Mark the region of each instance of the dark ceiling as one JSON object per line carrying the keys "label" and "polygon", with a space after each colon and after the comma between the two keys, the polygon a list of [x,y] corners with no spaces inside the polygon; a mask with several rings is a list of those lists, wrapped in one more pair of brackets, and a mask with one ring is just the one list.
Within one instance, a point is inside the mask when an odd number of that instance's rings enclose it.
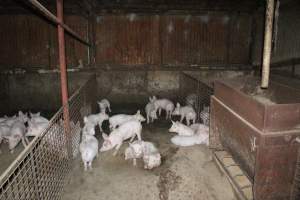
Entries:
{"label": "dark ceiling", "polygon": [[[108,11],[139,12],[160,12],[162,13],[175,10],[180,11],[192,12],[213,11],[246,12],[252,12],[263,6],[266,0],[64,0],[65,9],[65,13],[86,14],[93,11],[97,13],[98,12]],[[0,14],[8,14],[29,13],[30,6],[28,6],[27,0],[0,0]],[[55,12],[56,0],[39,0],[43,5],[53,12]],[[281,5],[285,4],[289,2],[299,2],[299,0],[280,0]]]}

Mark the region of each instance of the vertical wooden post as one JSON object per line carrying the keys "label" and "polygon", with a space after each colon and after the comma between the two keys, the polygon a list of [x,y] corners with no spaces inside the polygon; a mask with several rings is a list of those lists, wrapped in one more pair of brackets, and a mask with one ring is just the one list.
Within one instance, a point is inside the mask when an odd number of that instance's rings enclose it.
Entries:
{"label": "vertical wooden post", "polygon": [[264,88],[268,88],[269,84],[270,65],[272,46],[272,32],[273,28],[274,10],[274,1],[276,0],[267,0],[266,3],[265,25],[264,43],[263,56],[262,76],[261,87]]}

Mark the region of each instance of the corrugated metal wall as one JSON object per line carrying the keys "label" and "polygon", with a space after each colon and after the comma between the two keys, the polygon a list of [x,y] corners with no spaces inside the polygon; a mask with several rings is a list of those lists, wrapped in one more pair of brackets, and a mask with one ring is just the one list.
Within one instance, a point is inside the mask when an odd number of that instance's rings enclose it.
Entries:
{"label": "corrugated metal wall", "polygon": [[[228,66],[232,64],[249,64],[251,28],[252,18],[250,14],[241,14],[217,12],[204,12],[206,13],[195,15],[184,15],[180,14],[164,15],[146,14],[100,15],[96,17],[95,24],[95,33],[96,53],[95,58],[97,67],[107,66],[134,65],[175,66],[219,65]],[[57,34],[54,26],[48,24],[37,16],[25,15],[0,15],[0,22],[1,26],[0,35],[0,66],[8,68],[18,67],[35,68],[46,68],[51,69],[57,67]],[[85,64],[88,63],[88,48],[76,41],[67,37],[66,44],[67,60],[69,66],[77,66],[79,58],[83,60]],[[80,16],[66,16],[66,23],[77,31],[81,35],[88,37],[88,21]]]}
{"label": "corrugated metal wall", "polygon": [[[0,32],[0,66],[1,66],[7,69],[22,67],[20,68],[55,68],[58,64],[57,53],[58,55],[57,40],[57,31],[55,26],[51,25],[39,17],[31,15],[0,15],[0,23],[1,27]],[[77,65],[79,58],[87,62],[87,48],[68,36],[66,36],[66,45],[67,61],[68,65]],[[77,16],[66,16],[65,19],[69,26],[76,30],[78,34],[87,37],[87,21],[81,17]]]}
{"label": "corrugated metal wall", "polygon": [[[300,1],[291,1],[290,4],[285,4],[281,6],[279,10],[278,27],[278,31],[277,38],[273,38],[276,40],[276,51],[275,48],[272,52],[272,56],[271,61],[273,63],[278,63],[284,61],[290,61],[293,59],[300,59],[300,19],[299,15],[300,11]],[[256,28],[255,35],[255,42],[253,48],[253,59],[252,61],[254,65],[260,65],[262,57],[263,42],[264,22],[264,15],[262,11],[257,13],[255,17]]]}
{"label": "corrugated metal wall", "polygon": [[250,62],[250,42],[252,17],[247,14],[231,15],[219,13],[207,14],[200,15],[163,15],[159,16],[149,15],[137,15],[133,14],[125,15],[106,15],[97,17],[96,32],[96,60],[97,64],[126,65],[136,65],[145,64],[160,65],[181,66],[231,64],[246,64]]}

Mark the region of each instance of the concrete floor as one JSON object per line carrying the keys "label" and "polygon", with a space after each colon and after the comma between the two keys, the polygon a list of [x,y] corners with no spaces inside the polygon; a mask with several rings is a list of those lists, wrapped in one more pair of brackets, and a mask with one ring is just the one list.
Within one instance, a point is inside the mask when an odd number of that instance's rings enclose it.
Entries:
{"label": "concrete floor", "polygon": [[75,162],[74,168],[67,180],[67,184],[63,193],[63,200],[146,200],[183,200],[187,199],[194,200],[236,200],[235,196],[231,187],[225,176],[222,176],[212,159],[211,151],[206,147],[201,145],[190,147],[178,147],[170,143],[170,139],[174,134],[167,132],[171,122],[160,120],[150,125],[143,124],[143,140],[154,142],[159,149],[162,155],[163,161],[161,166],[150,171],[144,170],[142,160],[138,161],[138,166],[134,167],[131,161],[124,161],[124,149],[128,146],[127,142],[123,144],[117,156],[113,157],[111,151],[99,154],[93,164],[93,170],[88,172],[83,172],[83,165],[79,157]]}

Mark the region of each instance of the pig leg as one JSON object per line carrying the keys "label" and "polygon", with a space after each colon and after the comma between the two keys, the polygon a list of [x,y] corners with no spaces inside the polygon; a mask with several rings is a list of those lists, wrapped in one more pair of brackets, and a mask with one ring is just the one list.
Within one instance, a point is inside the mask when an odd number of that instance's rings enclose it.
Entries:
{"label": "pig leg", "polygon": [[142,140],[141,137],[141,131],[140,131],[136,133],[138,140],[141,141]]}
{"label": "pig leg", "polygon": [[92,169],[92,162],[91,160],[88,164],[88,165],[91,171]]}
{"label": "pig leg", "polygon": [[159,108],[158,112],[159,110],[159,116],[161,116],[161,110],[163,109]]}
{"label": "pig leg", "polygon": [[29,144],[30,143],[27,137],[24,137],[26,143]]}
{"label": "pig leg", "polygon": [[135,135],[133,135],[130,140],[130,143],[133,142],[133,141],[135,137]]}
{"label": "pig leg", "polygon": [[136,160],[134,157],[133,161],[133,165],[136,166],[137,165]]}
{"label": "pig leg", "polygon": [[24,147],[25,149],[27,145],[26,142],[26,141],[24,137],[22,138],[21,139],[22,143]]}
{"label": "pig leg", "polygon": [[184,118],[184,115],[181,115],[181,116],[180,120],[181,124]]}
{"label": "pig leg", "polygon": [[115,153],[114,151],[113,156],[116,156],[118,152],[118,151],[120,148],[122,144],[123,143],[121,143],[117,145],[115,149]]}
{"label": "pig leg", "polygon": [[87,171],[88,167],[88,162],[84,162],[84,171]]}
{"label": "pig leg", "polygon": [[103,132],[102,127],[102,123],[97,124],[99,125],[100,132]]}
{"label": "pig leg", "polygon": [[147,124],[149,124],[150,118],[149,120],[149,115],[147,113]]}

